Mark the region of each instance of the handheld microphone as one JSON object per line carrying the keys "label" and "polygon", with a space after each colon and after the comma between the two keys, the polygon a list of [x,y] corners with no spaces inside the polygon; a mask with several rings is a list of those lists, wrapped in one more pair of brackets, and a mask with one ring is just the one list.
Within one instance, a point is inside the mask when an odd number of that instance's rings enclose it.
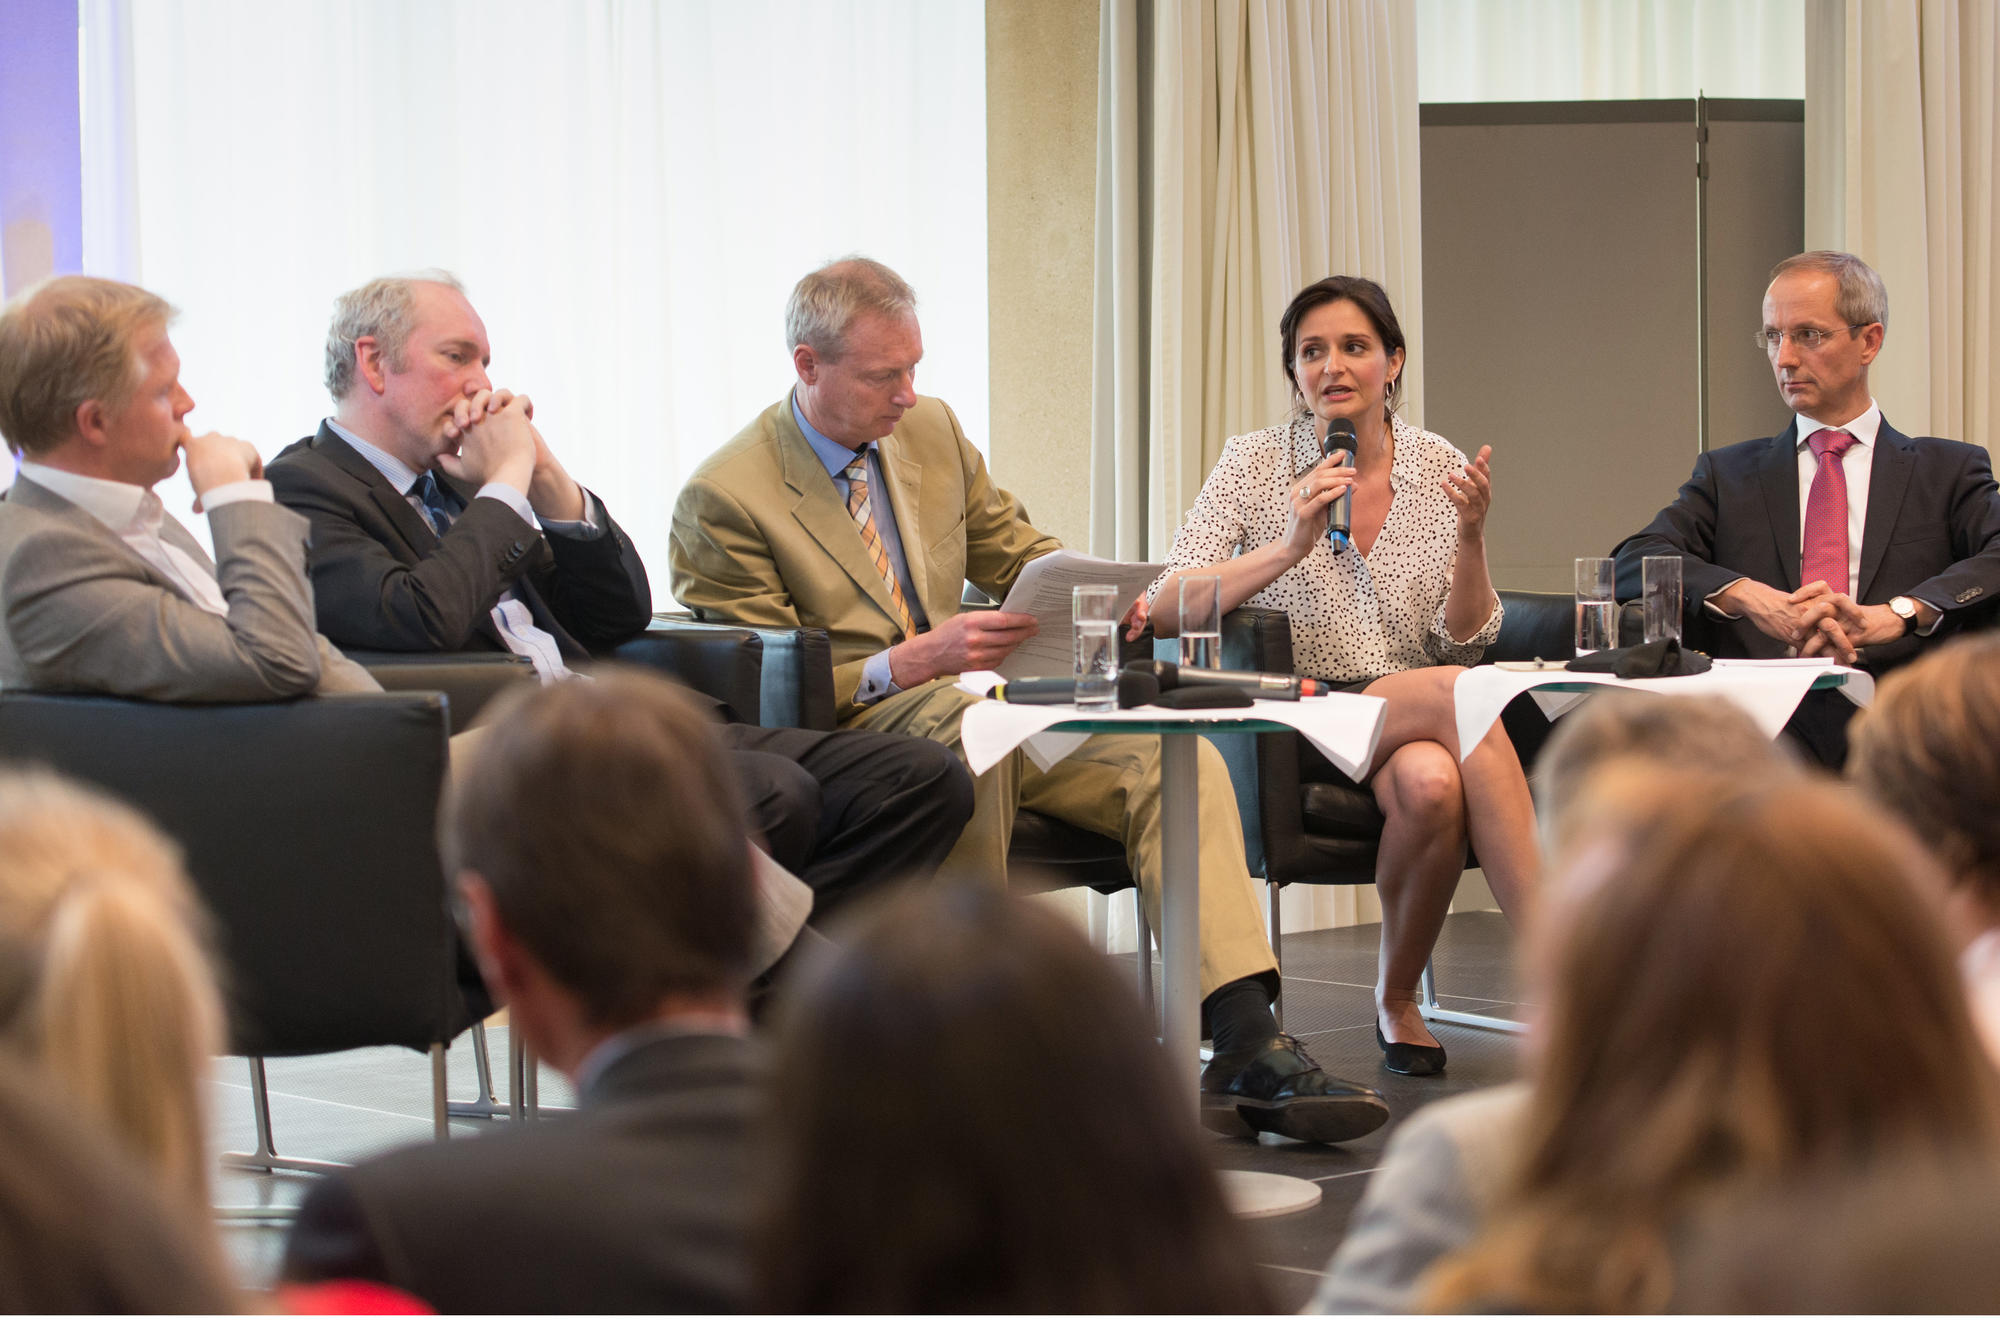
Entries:
{"label": "handheld microphone", "polygon": [[[1327,511],[1328,536],[1331,547],[1337,554],[1351,546],[1351,515],[1352,485],[1330,504]],[[1323,449],[1323,457],[1329,457],[1337,450],[1344,450],[1350,464],[1354,459],[1357,442],[1353,421],[1345,416],[1332,420]]]}
{"label": "handheld microphone", "polygon": [[1151,677],[1161,692],[1192,686],[1219,686],[1234,687],[1253,699],[1294,700],[1304,697],[1324,696],[1333,692],[1326,684],[1315,679],[1262,673],[1198,668],[1156,660],[1128,663],[1121,678],[1136,676]]}
{"label": "handheld microphone", "polygon": [[[1076,678],[1069,676],[1030,676],[1003,682],[989,689],[987,698],[1015,704],[1066,705],[1074,702]],[[1161,687],[1152,676],[1128,669],[1118,677],[1117,708],[1130,708],[1152,703],[1157,700]]]}

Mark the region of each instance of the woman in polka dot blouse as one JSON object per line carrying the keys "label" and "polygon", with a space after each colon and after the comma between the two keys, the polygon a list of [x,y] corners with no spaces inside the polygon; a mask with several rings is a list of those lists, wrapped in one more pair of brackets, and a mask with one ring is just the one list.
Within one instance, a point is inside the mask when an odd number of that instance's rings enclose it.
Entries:
{"label": "woman in polka dot blouse", "polygon": [[[1461,763],[1452,697],[1456,675],[1496,638],[1503,614],[1487,568],[1483,529],[1491,497],[1490,446],[1471,461],[1441,438],[1405,424],[1392,408],[1406,358],[1405,338],[1385,292],[1370,279],[1336,276],[1314,283],[1293,299],[1279,322],[1283,362],[1297,408],[1285,424],[1231,439],[1176,536],[1166,574],[1147,592],[1152,626],[1161,637],[1177,634],[1178,580],[1182,572],[1220,575],[1224,610],[1247,604],[1283,610],[1291,621],[1296,669],[1387,700],[1385,728],[1368,781],[1385,817],[1376,870],[1383,917],[1376,1034],[1391,1072],[1428,1075],[1444,1068],[1445,1054],[1418,1015],[1415,989],[1450,902],[1469,837],[1499,904],[1513,917],[1526,905],[1539,872],[1532,803],[1518,757],[1498,723]],[[1327,506],[1351,490],[1351,544],[1336,553],[1327,537]],[[1344,417],[1355,427],[1354,456],[1321,454],[1331,423]]]}

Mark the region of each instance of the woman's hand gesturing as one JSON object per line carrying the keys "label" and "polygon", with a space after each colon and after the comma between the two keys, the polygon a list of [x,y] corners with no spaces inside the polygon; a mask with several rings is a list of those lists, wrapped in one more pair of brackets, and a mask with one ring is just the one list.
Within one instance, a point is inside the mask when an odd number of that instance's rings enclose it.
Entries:
{"label": "woman's hand gesturing", "polygon": [[1293,482],[1289,496],[1292,513],[1284,539],[1284,547],[1292,565],[1302,560],[1311,550],[1315,541],[1323,539],[1326,532],[1326,510],[1331,503],[1352,488],[1356,477],[1351,457],[1345,450],[1339,450]]}
{"label": "woman's hand gesturing", "polygon": [[1483,526],[1491,503],[1490,446],[1483,446],[1462,473],[1449,473],[1441,483],[1457,512],[1458,533],[1461,543],[1483,539]]}

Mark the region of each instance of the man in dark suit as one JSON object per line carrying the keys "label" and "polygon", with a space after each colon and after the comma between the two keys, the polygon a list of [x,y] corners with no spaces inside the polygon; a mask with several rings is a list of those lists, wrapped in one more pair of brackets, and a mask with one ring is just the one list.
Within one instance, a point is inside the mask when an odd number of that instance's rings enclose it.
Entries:
{"label": "man in dark suit", "polygon": [[[1819,250],[1792,257],[1774,268],[1757,339],[1768,353],[1780,393],[1795,415],[1777,435],[1704,453],[1676,501],[1615,550],[1620,598],[1639,596],[1643,556],[1679,553],[1683,557],[1684,633],[1691,646],[1731,657],[1826,656],[1879,673],[1908,661],[1944,634],[1990,619],[2000,596],[2000,501],[1986,449],[1959,441],[1902,435],[1888,424],[1868,389],[1868,369],[1885,341],[1887,298],[1880,276],[1852,254]],[[1841,765],[1850,705],[1817,691],[1795,717],[1791,732],[1826,763]]]}
{"label": "man in dark suit", "polygon": [[454,782],[442,820],[445,853],[468,936],[489,985],[533,1048],[578,1085],[581,1107],[574,1116],[401,1150],[322,1181],[307,1198],[287,1245],[285,1280],[363,1279],[403,1288],[446,1313],[738,1312],[749,1299],[747,1239],[760,1063],[743,1008],[755,918],[741,809],[732,790],[707,778],[721,759],[715,732],[692,695],[655,676],[614,668],[589,684],[574,680],[510,696],[477,765]]}
{"label": "man in dark suit", "polygon": [[[348,648],[411,652],[498,650],[527,655],[548,683],[645,629],[653,613],[647,573],[631,541],[599,500],[572,479],[534,423],[530,400],[491,383],[486,328],[453,277],[381,278],[339,298],[327,342],[326,382],[337,408],[315,434],[285,449],[268,468],[278,500],[311,524],[310,565],[320,628]],[[731,724],[724,733],[752,825],[778,862],[811,884],[821,909],[861,887],[936,867],[971,814],[971,781],[943,746],[903,738]]]}

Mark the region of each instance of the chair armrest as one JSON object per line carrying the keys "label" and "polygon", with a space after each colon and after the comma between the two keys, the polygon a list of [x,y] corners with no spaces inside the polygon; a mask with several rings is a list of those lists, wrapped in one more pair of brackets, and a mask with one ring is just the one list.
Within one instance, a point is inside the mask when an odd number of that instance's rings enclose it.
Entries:
{"label": "chair armrest", "polygon": [[1504,619],[1498,637],[1481,655],[1480,662],[1527,661],[1539,657],[1546,661],[1567,661],[1573,654],[1575,631],[1575,601],[1569,594],[1499,590]]}
{"label": "chair armrest", "polygon": [[694,619],[683,614],[656,614],[649,629],[613,650],[612,658],[659,671],[723,703],[736,720],[756,725],[831,730],[836,721],[830,641],[824,629],[797,627],[764,627]]}
{"label": "chair armrest", "polygon": [[389,1043],[423,1049],[462,1030],[471,1019],[457,983],[457,949],[436,842],[436,812],[448,761],[443,697],[426,693],[343,694],[281,703],[181,706],[93,696],[0,692],[0,760],[43,765],[108,792],[142,811],[183,848],[189,873],[212,917],[229,1007],[232,1052],[248,1055],[293,1055]]}
{"label": "chair armrest", "polygon": [[515,684],[535,681],[538,676],[529,657],[499,652],[414,653],[355,651],[346,655],[364,668],[386,691],[427,691],[445,695],[452,735],[467,729],[491,700]]}

